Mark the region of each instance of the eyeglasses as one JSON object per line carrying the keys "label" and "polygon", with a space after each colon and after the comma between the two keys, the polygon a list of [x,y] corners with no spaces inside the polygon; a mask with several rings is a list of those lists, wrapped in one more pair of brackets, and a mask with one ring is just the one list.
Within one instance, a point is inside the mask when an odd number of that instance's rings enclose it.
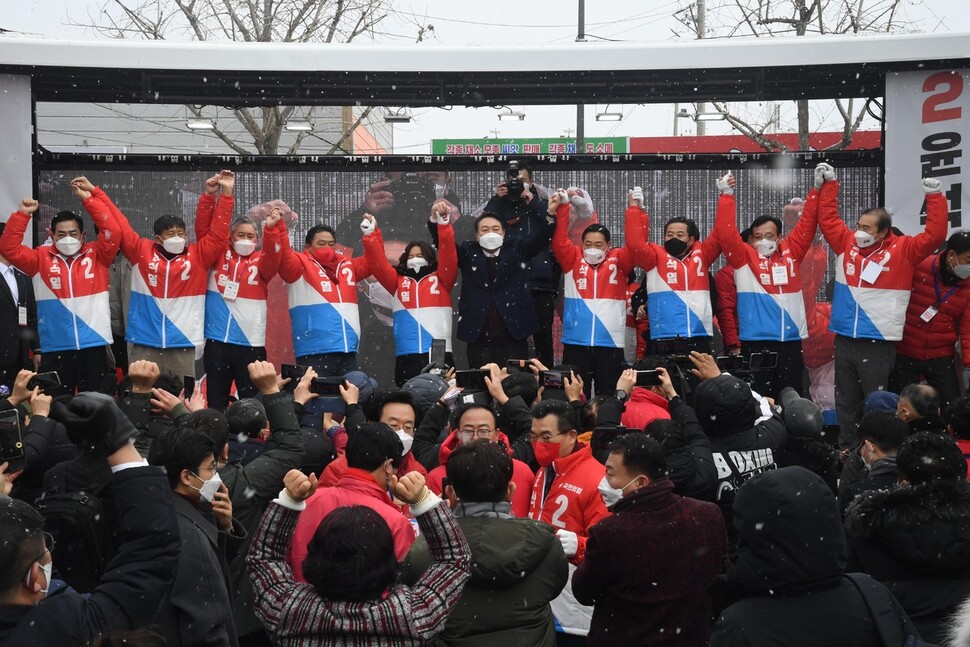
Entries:
{"label": "eyeglasses", "polygon": [[494,431],[489,427],[479,427],[478,429],[470,428],[464,428],[459,430],[459,434],[466,438],[488,439]]}
{"label": "eyeglasses", "polygon": [[564,435],[561,431],[554,434],[546,432],[540,435],[530,434],[530,442],[551,442],[553,438]]}

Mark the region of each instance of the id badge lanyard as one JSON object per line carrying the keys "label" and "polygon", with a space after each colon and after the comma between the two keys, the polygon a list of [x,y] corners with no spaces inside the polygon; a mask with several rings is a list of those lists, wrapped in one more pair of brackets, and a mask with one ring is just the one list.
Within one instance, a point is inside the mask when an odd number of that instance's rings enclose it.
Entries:
{"label": "id badge lanyard", "polygon": [[928,322],[932,320],[939,311],[939,307],[951,297],[957,289],[957,287],[952,288],[943,295],[940,287],[941,276],[940,272],[939,261],[934,264],[933,280],[936,299],[935,303],[929,306],[920,317],[923,321]]}

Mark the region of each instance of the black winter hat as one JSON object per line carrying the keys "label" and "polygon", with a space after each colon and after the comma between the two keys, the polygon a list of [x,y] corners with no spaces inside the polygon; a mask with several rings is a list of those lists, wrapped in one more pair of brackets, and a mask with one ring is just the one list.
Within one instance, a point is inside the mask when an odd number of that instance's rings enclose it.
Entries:
{"label": "black winter hat", "polygon": [[746,382],[734,376],[723,374],[717,377],[701,382],[694,391],[694,408],[700,423],[708,435],[723,435],[740,432],[753,428],[758,416],[758,403]]}
{"label": "black winter hat", "polygon": [[136,428],[120,409],[114,399],[102,393],[84,392],[67,401],[56,401],[52,404],[50,417],[64,425],[72,442],[82,450],[112,453],[120,448],[138,433]]}

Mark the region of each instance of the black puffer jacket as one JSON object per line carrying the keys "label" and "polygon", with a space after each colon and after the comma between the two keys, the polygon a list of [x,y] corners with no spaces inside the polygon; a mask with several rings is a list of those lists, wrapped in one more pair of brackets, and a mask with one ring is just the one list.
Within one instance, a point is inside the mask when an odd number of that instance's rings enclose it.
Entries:
{"label": "black puffer jacket", "polygon": [[695,390],[695,409],[698,420],[710,440],[718,481],[714,500],[721,508],[732,549],[737,542],[732,519],[732,507],[735,491],[752,476],[776,468],[777,454],[786,444],[787,432],[784,422],[776,415],[755,425],[760,413],[760,406],[745,381],[730,375],[721,375],[715,378],[703,381]]}
{"label": "black puffer jacket", "polygon": [[[721,612],[710,641],[711,647],[763,645],[784,645],[788,647],[827,645],[877,646],[882,645],[865,602],[855,586],[843,576],[845,537],[836,500],[831,490],[819,476],[802,467],[789,467],[770,471],[751,478],[739,491],[734,504],[734,516],[739,538],[738,558],[724,579],[726,586],[720,591],[736,601]],[[915,633],[904,612],[896,607],[905,634]]]}
{"label": "black puffer jacket", "polygon": [[909,614],[925,639],[931,642],[943,642],[943,622],[970,593],[970,484],[962,481],[941,481],[864,493],[848,508],[846,523],[851,552],[849,570],[863,571],[887,585]]}

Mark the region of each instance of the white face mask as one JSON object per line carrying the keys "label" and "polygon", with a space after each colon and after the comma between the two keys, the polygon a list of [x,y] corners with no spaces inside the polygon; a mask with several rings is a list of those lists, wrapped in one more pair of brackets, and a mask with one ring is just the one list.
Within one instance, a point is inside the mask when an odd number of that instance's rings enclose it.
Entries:
{"label": "white face mask", "polygon": [[867,248],[872,246],[876,241],[874,237],[870,234],[866,232],[858,229],[855,233],[855,237],[856,243],[859,248]]}
{"label": "white face mask", "polygon": [[523,190],[525,191],[529,191],[531,186],[532,185],[528,182],[523,182]]}
{"label": "white face mask", "polygon": [[403,430],[399,429],[395,430],[403,445],[403,451],[402,456],[410,452],[413,444],[413,437],[409,434]]}
{"label": "white face mask", "polygon": [[616,504],[624,495],[624,490],[636,481],[640,477],[635,478],[622,488],[618,489],[611,486],[605,474],[598,486],[598,490],[602,497],[607,508],[609,508]]}
{"label": "white face mask", "polygon": [[479,243],[482,248],[491,251],[498,249],[504,244],[504,236],[498,233],[491,232],[481,235],[479,238]]}
{"label": "white face mask", "polygon": [[761,256],[769,256],[775,252],[778,246],[777,240],[767,239],[761,239],[754,242],[754,246],[755,248]]}
{"label": "white face mask", "polygon": [[407,260],[407,267],[414,271],[418,271],[424,267],[429,265],[428,261],[422,257],[412,257]]}
{"label": "white face mask", "polygon": [[955,264],[951,267],[951,271],[958,279],[964,280],[970,277],[970,264]]}
{"label": "white face mask", "polygon": [[447,186],[440,184],[435,184],[435,193],[437,199],[443,199],[447,191]]}
{"label": "white face mask", "polygon": [[46,584],[46,588],[40,591],[46,596],[50,587],[52,577],[53,563],[49,562],[48,564],[41,564],[40,566],[45,576]]}
{"label": "white face mask", "polygon": [[215,495],[219,490],[222,483],[220,475],[216,471],[210,480],[203,480],[198,475],[194,475],[201,480],[203,484],[200,488],[193,488],[199,491],[201,498],[211,503],[213,500]]}
{"label": "white face mask", "polygon": [[58,251],[65,256],[74,256],[80,249],[82,244],[80,240],[71,236],[67,236],[55,241],[55,246]]}
{"label": "white face mask", "polygon": [[584,260],[591,265],[596,265],[600,263],[605,259],[607,252],[603,249],[592,247],[584,248]]}
{"label": "white face mask", "polygon": [[162,243],[163,249],[170,254],[180,254],[185,250],[186,239],[176,236],[165,239]]}
{"label": "white face mask", "polygon": [[251,240],[241,239],[233,242],[233,248],[236,253],[242,256],[249,256],[256,250],[256,242]]}

